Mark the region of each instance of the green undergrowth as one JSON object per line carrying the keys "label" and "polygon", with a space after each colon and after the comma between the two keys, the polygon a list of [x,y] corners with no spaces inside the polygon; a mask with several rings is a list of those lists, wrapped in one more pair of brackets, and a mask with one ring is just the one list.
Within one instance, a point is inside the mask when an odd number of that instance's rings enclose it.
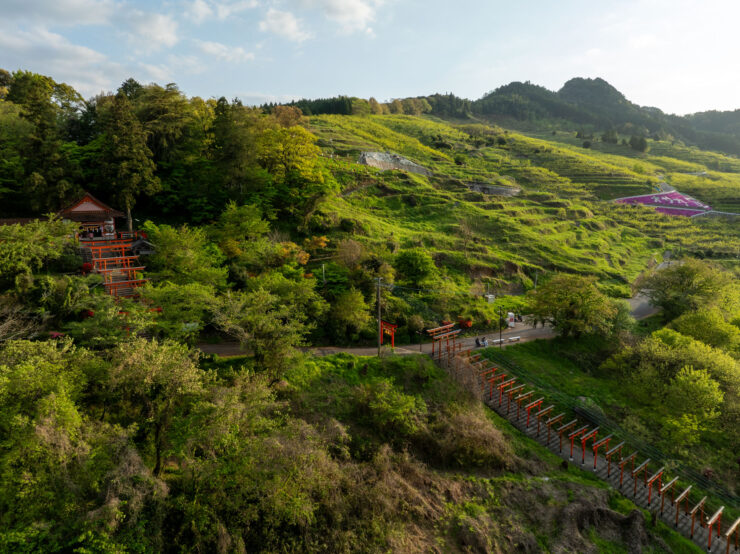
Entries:
{"label": "green undergrowth", "polygon": [[[374,543],[379,545],[383,538],[392,550],[419,551],[439,547],[444,551],[496,550],[509,551],[534,541],[546,550],[557,549],[557,544],[598,544],[587,533],[574,537],[562,535],[551,515],[537,515],[547,519],[548,531],[533,522],[526,498],[538,498],[560,511],[578,498],[601,498],[608,486],[596,477],[572,465],[563,471],[559,458],[516,429],[463,390],[425,356],[356,357],[345,353],[321,358],[308,358],[288,372],[279,388],[278,398],[286,403],[285,414],[307,423],[320,434],[322,444],[345,472],[350,472],[358,478],[349,496],[359,496],[366,487],[368,499],[376,498],[374,480],[379,478],[394,490],[392,502],[376,507],[372,522],[357,522],[357,532],[370,538],[368,524],[374,528]],[[369,467],[374,475],[383,474],[367,481]],[[420,542],[412,546],[408,541],[413,536]]]}

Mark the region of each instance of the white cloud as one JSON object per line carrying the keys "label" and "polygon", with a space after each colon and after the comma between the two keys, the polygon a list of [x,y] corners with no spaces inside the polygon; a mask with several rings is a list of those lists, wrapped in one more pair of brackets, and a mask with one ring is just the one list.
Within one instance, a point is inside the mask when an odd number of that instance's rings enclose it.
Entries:
{"label": "white cloud", "polygon": [[197,23],[201,22],[213,15],[213,11],[209,4],[203,0],[194,0],[189,6],[185,15]]}
{"label": "white cloud", "polygon": [[375,19],[377,10],[384,2],[384,0],[300,0],[301,5],[305,7],[319,10],[330,20],[338,24],[341,32],[349,34],[360,31],[368,34],[372,34],[372,29],[370,25]]}
{"label": "white cloud", "polygon": [[267,13],[264,20],[259,23],[260,31],[273,33],[295,42],[301,42],[313,37],[310,33],[306,31],[302,28],[302,22],[291,13],[277,10],[270,8]]}
{"label": "white cloud", "polygon": [[110,26],[118,29],[134,41],[142,48],[166,46],[170,47],[177,43],[177,22],[169,15],[133,9],[125,0],[0,0],[2,7],[2,22],[15,23],[16,28],[26,26],[49,28],[61,26],[98,25]]}
{"label": "white cloud", "polygon": [[201,23],[207,19],[214,17],[220,20],[225,20],[233,15],[258,6],[257,0],[238,0],[231,2],[224,2],[213,0],[193,0],[189,5],[185,15],[197,23]]}
{"label": "white cloud", "polygon": [[12,29],[4,29],[0,26],[0,51],[3,55],[3,65],[9,70],[21,68],[52,76],[55,80],[68,83],[84,96],[88,97],[112,88],[114,81],[110,77],[116,74],[118,79],[125,73],[121,65],[110,61],[105,55],[89,48],[73,44],[62,36],[42,28],[34,28],[28,31]]}
{"label": "white cloud", "polygon": [[231,47],[217,42],[209,41],[197,41],[200,49],[205,53],[225,61],[236,63],[241,63],[253,60],[255,56],[253,53],[245,51],[242,47]]}
{"label": "white cloud", "polygon": [[59,25],[102,24],[110,22],[116,10],[116,6],[114,0],[2,0],[2,17],[6,20],[23,20],[38,23],[52,23]]}
{"label": "white cloud", "polygon": [[172,69],[163,64],[155,64],[139,63],[140,67],[144,70],[151,80],[163,84],[172,82]]}
{"label": "white cloud", "polygon": [[225,2],[214,2],[216,14],[219,19],[223,20],[234,14],[256,7],[259,3],[255,0],[243,0],[229,3]]}
{"label": "white cloud", "polygon": [[177,22],[171,17],[167,15],[154,13],[149,13],[138,10],[133,10],[126,13],[124,17],[129,31],[128,33],[132,39],[138,43],[145,41],[147,45],[156,48],[163,46],[173,47],[178,41],[177,30]]}

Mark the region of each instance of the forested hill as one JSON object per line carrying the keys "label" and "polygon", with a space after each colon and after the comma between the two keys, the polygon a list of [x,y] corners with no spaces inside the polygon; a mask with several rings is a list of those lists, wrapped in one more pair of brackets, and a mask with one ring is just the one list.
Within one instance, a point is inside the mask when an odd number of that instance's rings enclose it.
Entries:
{"label": "forested hill", "polygon": [[601,130],[614,129],[621,132],[643,134],[658,138],[677,138],[705,148],[718,150],[736,155],[740,154],[740,123],[737,112],[706,112],[683,116],[669,115],[654,107],[641,107],[631,102],[619,91],[602,79],[574,78],[565,83],[559,91],[554,92],[530,83],[512,83],[499,88],[470,104],[472,114],[494,118],[510,118],[521,121],[557,124],[558,121],[581,125],[585,128]]}
{"label": "forested hill", "polygon": [[587,133],[601,133],[609,131],[658,139],[679,140],[703,148],[740,156],[740,110],[726,112],[712,111],[682,116],[667,114],[655,107],[643,107],[631,102],[618,90],[601,78],[572,78],[557,92],[529,82],[513,82],[498,88],[475,100],[461,98],[452,94],[437,94],[394,100],[386,104],[381,104],[371,98],[369,102],[358,98],[342,97],[312,100],[300,100],[291,104],[312,115],[327,114],[358,115],[364,113],[382,113],[418,115],[424,113],[457,120],[463,119],[482,119],[509,127],[566,129],[577,128]]}

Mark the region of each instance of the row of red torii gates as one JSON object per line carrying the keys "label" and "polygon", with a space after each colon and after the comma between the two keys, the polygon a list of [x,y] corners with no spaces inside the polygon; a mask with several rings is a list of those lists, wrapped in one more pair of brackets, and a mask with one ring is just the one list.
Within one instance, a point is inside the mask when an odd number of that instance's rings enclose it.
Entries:
{"label": "row of red torii gates", "polygon": [[[678,528],[681,515],[691,520],[686,532],[693,540],[697,524],[707,531],[707,548],[711,552],[713,536],[720,540],[724,505],[707,517],[707,495],[692,505],[689,498],[692,491],[692,484],[679,492],[677,476],[667,481],[665,466],[649,472],[650,458],[638,463],[639,455],[637,451],[624,455],[625,442],[610,434],[601,437],[599,427],[581,423],[578,418],[568,419],[566,412],[557,413],[555,404],[547,404],[545,396],[539,395],[535,389],[494,364],[469,350],[463,352],[457,338],[460,331],[454,329],[454,323],[426,331],[433,340],[433,358],[467,386],[474,386],[489,405],[506,417],[520,423],[548,446],[556,448],[562,455],[564,444],[568,451],[568,458],[573,461],[575,448],[580,449],[581,465],[585,467],[587,451],[593,456],[593,470],[597,469],[598,458],[601,453],[606,463],[606,478],[619,471],[619,490],[623,487],[625,476],[631,477],[633,498],[637,498],[639,482],[647,492],[646,503],[650,508],[654,495],[660,503],[659,514],[663,516],[669,494],[669,505],[675,509],[674,527]],[[726,554],[734,541],[734,551],[739,552],[740,530],[740,517],[725,530]],[[557,446],[549,444],[557,437]]]}

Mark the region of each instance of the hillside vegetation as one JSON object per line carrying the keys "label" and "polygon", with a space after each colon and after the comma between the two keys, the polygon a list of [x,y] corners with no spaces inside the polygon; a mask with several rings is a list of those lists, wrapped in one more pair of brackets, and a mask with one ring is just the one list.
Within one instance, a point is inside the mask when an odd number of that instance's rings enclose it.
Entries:
{"label": "hillside vegetation", "polygon": [[[396,325],[396,346],[418,342],[424,331],[450,321],[479,336],[504,327],[500,312],[517,311],[527,323],[548,326],[558,339],[513,347],[496,355],[537,377],[560,398],[580,396],[678,463],[721,481],[729,499],[740,492],[734,458],[740,424],[740,220],[731,216],[672,217],[612,200],[672,186],[726,211],[737,205],[738,159],[664,137],[647,138],[611,128],[547,124],[505,128],[466,111],[466,104],[446,95],[381,104],[357,99],[327,99],[290,106],[244,107],[238,100],[189,98],[175,87],[126,81],[116,92],[85,100],[71,87],[40,74],[0,71],[0,305],[0,551],[407,552],[571,551],[693,552],[697,549],[594,477],[566,465],[510,427],[424,356],[397,357],[386,347],[379,358],[311,356],[311,346],[358,347],[376,344],[376,314]],[[148,243],[135,272],[149,280],[129,297],[107,295],[103,274],[84,265],[78,225],[55,216],[85,191],[126,213],[117,223],[140,230]],[[359,164],[363,152],[388,152],[385,161],[406,157],[408,171]],[[635,323],[626,300],[639,292],[659,313]],[[202,354],[214,342],[244,354],[227,360]],[[592,101],[570,89],[568,106]]]}

